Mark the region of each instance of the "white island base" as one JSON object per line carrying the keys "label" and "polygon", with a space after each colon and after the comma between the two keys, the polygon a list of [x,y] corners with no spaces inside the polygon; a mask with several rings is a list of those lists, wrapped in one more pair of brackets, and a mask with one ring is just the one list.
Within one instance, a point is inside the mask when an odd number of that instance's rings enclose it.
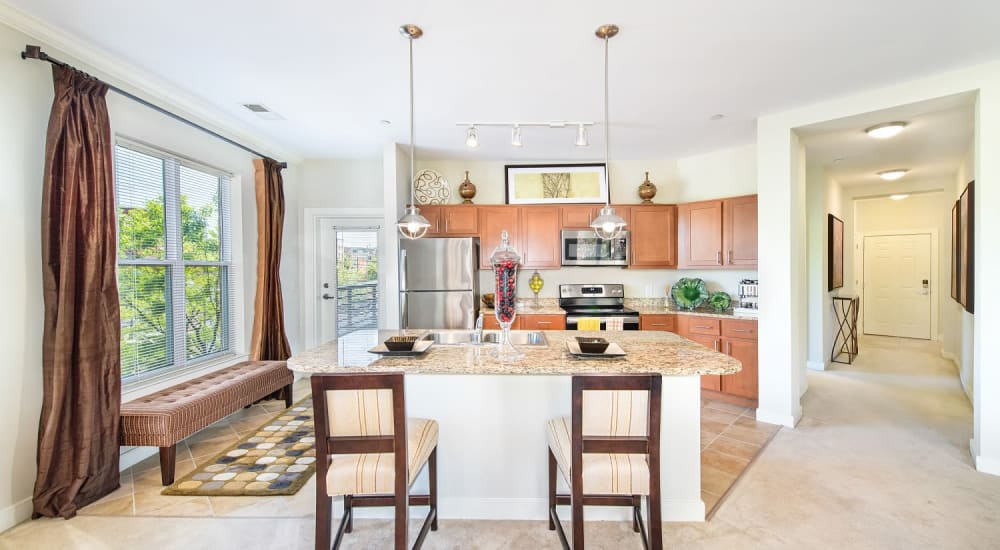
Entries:
{"label": "white island base", "polygon": [[[569,416],[571,409],[571,377],[555,375],[455,375],[407,374],[405,381],[407,416],[436,419],[440,427],[438,460],[439,517],[443,519],[547,520],[547,421],[558,416]],[[661,488],[663,521],[704,521],[705,509],[701,496],[700,452],[700,376],[663,376],[661,427]],[[630,508],[587,506],[584,513],[587,520],[631,521]],[[355,509],[356,517],[392,517],[392,508]],[[427,492],[427,474],[425,468],[413,486],[413,492]],[[412,507],[413,517],[424,517],[425,507]],[[568,493],[568,488],[560,474],[559,493]]]}

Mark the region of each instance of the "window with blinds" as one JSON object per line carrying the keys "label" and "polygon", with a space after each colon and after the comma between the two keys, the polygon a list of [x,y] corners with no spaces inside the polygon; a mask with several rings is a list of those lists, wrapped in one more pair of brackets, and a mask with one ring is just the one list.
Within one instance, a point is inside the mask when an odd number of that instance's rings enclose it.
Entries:
{"label": "window with blinds", "polygon": [[142,145],[120,141],[115,146],[115,172],[118,221],[118,279],[121,314],[121,350],[122,378],[133,379],[148,374],[186,366],[231,352],[235,321],[232,302],[229,174]]}

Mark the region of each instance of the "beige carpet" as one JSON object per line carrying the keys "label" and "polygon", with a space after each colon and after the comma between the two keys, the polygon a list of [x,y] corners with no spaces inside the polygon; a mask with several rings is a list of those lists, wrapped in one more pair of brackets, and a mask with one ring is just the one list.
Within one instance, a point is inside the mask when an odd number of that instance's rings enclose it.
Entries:
{"label": "beige carpet", "polygon": [[[971,432],[971,408],[959,386],[954,367],[922,344],[888,339],[864,339],[861,356],[854,366],[837,365],[836,370],[809,375],[810,390],[804,401],[805,418],[796,430],[782,429],[736,485],[711,522],[699,524],[665,524],[666,542],[674,548],[950,548],[995,548],[1000,536],[1000,478],[975,472],[967,450]],[[268,547],[312,549],[312,503],[297,499],[312,490],[307,487],[282,505],[234,507],[223,498],[206,499],[207,512],[220,516],[227,505],[226,517],[108,517],[80,517],[71,521],[43,520],[28,522],[0,536],[0,548],[183,548],[210,547],[214,550]],[[425,549],[483,548],[487,549],[558,548],[558,540],[542,522],[441,521],[441,530],[429,535]],[[588,548],[642,548],[627,524],[595,522],[587,524]],[[355,532],[346,538],[343,548],[385,548],[391,536],[384,520],[357,520]],[[268,500],[234,496],[235,501]]]}

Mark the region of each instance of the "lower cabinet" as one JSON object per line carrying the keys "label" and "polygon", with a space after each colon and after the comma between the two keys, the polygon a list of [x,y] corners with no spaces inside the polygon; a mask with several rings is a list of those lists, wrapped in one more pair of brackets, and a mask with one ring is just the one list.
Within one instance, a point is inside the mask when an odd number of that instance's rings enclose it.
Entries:
{"label": "lower cabinet", "polygon": [[566,326],[565,315],[555,314],[527,314],[519,316],[521,330],[565,330]]}
{"label": "lower cabinet", "polygon": [[680,315],[677,322],[677,333],[706,347],[733,357],[742,363],[742,370],[738,373],[730,375],[705,375],[701,377],[702,389],[711,391],[705,396],[725,400],[731,399],[741,404],[755,405],[758,397],[757,323],[753,320],[735,319],[719,319]]}
{"label": "lower cabinet", "polygon": [[[511,326],[511,330],[566,330],[565,315],[561,314],[517,314]],[[491,313],[484,316],[483,328],[487,330],[499,330],[500,326],[495,314]]]}

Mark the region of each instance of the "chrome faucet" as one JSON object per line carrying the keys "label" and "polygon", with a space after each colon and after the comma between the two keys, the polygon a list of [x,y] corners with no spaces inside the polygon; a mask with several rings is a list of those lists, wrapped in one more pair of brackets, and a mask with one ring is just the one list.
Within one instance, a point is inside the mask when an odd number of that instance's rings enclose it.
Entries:
{"label": "chrome faucet", "polygon": [[481,311],[478,316],[477,320],[475,324],[475,339],[476,343],[482,342],[483,330],[483,325],[484,321],[485,313]]}

